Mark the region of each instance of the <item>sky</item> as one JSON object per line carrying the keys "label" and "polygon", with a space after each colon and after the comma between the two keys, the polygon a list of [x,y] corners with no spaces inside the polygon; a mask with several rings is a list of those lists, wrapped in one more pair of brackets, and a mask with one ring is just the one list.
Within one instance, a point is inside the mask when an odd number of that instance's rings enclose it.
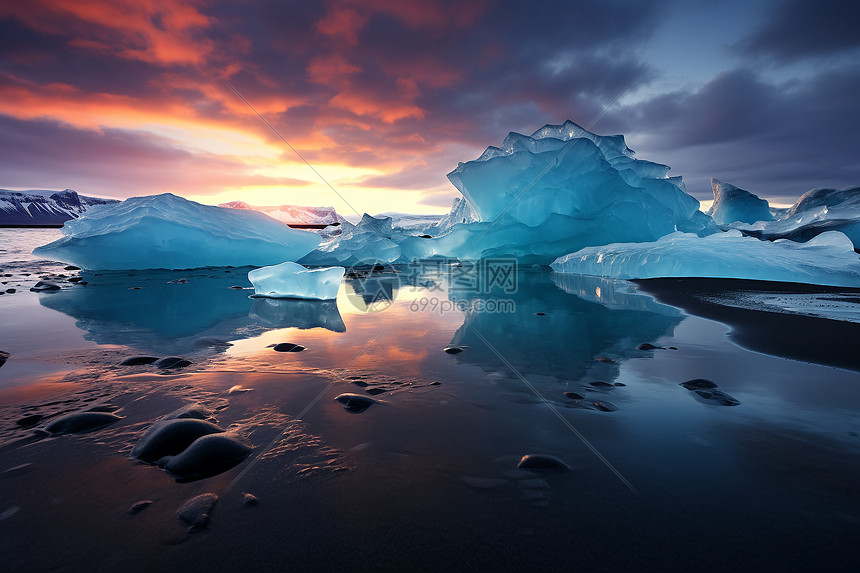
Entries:
{"label": "sky", "polygon": [[668,164],[697,199],[711,199],[710,177],[745,188],[778,205],[790,204],[809,188],[860,186],[860,3],[826,0],[631,1],[381,0],[272,1],[176,0],[33,0],[0,2],[0,188],[76,189],[80,194],[120,198],[169,192],[211,205],[237,199],[256,205],[286,204],[332,206],[344,214],[388,212],[443,213],[458,193],[445,177],[461,161],[473,160],[512,131],[529,134],[543,125],[574,121],[601,135],[623,134],[638,158]]}

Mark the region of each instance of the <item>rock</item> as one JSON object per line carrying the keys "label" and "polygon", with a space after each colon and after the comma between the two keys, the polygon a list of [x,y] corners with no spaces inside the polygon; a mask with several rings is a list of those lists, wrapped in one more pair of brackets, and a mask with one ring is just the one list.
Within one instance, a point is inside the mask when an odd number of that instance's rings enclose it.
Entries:
{"label": "rock", "polygon": [[423,234],[422,235],[418,235],[419,238],[423,238],[428,239],[433,237],[431,235]]}
{"label": "rock", "polygon": [[559,458],[551,455],[543,454],[529,454],[523,456],[517,465],[517,469],[538,470],[571,470],[570,466]]}
{"label": "rock", "polygon": [[449,354],[458,354],[462,352],[462,348],[451,346],[453,347],[447,347],[443,349],[443,351]]}
{"label": "rock", "polygon": [[376,395],[387,392],[387,390],[380,388],[371,388],[365,391],[371,395]]}
{"label": "rock", "polygon": [[544,312],[536,312],[535,315],[538,316],[544,316],[547,314]]}
{"label": "rock", "polygon": [[613,384],[616,387],[625,387],[626,385],[625,383],[617,382]]}
{"label": "rock", "polygon": [[243,495],[243,505],[248,506],[254,506],[258,505],[259,501],[257,497],[250,493],[245,492]]}
{"label": "rock", "polygon": [[665,349],[662,347],[656,346],[650,343],[642,343],[637,346],[637,349],[642,350],[643,350]]}
{"label": "rock", "polygon": [[87,409],[88,412],[114,412],[120,409],[120,407],[115,405],[108,404],[99,405],[93,406]]}
{"label": "rock", "polygon": [[244,290],[245,287],[237,285],[232,285],[234,286],[230,286],[229,289],[238,290]]}
{"label": "rock", "polygon": [[583,396],[578,393],[570,391],[564,391],[564,396],[570,399],[579,400],[584,399]]}
{"label": "rock", "polygon": [[120,417],[110,413],[96,412],[82,412],[64,416],[52,422],[45,427],[46,431],[55,435],[66,434],[83,433],[103,428],[121,419]]}
{"label": "rock", "polygon": [[132,515],[138,514],[145,509],[154,502],[151,500],[142,500],[135,503],[129,508],[128,513]]}
{"label": "rock", "polygon": [[0,351],[0,366],[3,366],[7,360],[10,356],[10,354],[9,353],[4,351]]}
{"label": "rock", "polygon": [[181,453],[169,459],[165,465],[165,469],[175,475],[185,479],[200,479],[221,473],[241,463],[253,450],[229,434],[218,433],[207,435],[197,439],[186,449]]}
{"label": "rock", "polygon": [[617,362],[613,359],[608,357],[602,356],[600,356],[595,358],[596,361],[603,363],[606,363],[613,364]]}
{"label": "rock", "polygon": [[155,366],[163,369],[167,369],[182,368],[186,367],[192,364],[192,362],[186,359],[179,357],[166,357],[159,360],[154,363]]}
{"label": "rock", "polygon": [[14,288],[7,288],[5,292],[8,294],[13,294],[17,292],[18,291]]}
{"label": "rock", "polygon": [[64,267],[64,270],[71,271],[77,270],[81,270],[80,267],[78,267],[73,265],[69,265]]}
{"label": "rock", "polygon": [[305,347],[297,344],[291,343],[282,343],[274,345],[273,349],[278,352],[300,352],[305,350]]}
{"label": "rock", "polygon": [[360,413],[366,410],[377,401],[367,396],[350,393],[344,393],[337,396],[335,400],[342,404],[345,410],[354,413]]}
{"label": "rock", "polygon": [[605,401],[592,401],[591,404],[593,406],[597,409],[604,412],[612,412],[618,409],[615,405]]}
{"label": "rock", "polygon": [[176,419],[161,420],[154,423],[138,441],[131,453],[132,457],[148,463],[154,463],[166,456],[173,456],[179,454],[185,450],[197,439],[207,435],[225,432],[218,426],[207,421],[191,418],[180,418]]}
{"label": "rock", "polygon": [[215,505],[219,499],[217,495],[213,493],[206,493],[197,496],[187,501],[181,506],[177,512],[177,516],[185,523],[189,526],[187,531],[192,532],[200,531],[205,528],[209,522]]}
{"label": "rock", "polygon": [[43,418],[43,416],[38,414],[32,414],[34,415],[29,415],[22,418],[17,421],[17,425],[27,429],[36,426]]}
{"label": "rock", "polygon": [[39,280],[34,286],[30,288],[30,291],[36,292],[49,291],[55,291],[60,290],[59,286],[53,283]]}
{"label": "rock", "polygon": [[83,280],[83,277],[77,276],[73,277],[71,277],[66,281],[72,283],[77,283]]}
{"label": "rock", "polygon": [[736,406],[740,404],[740,401],[726,393],[722,391],[714,389],[709,390],[695,389],[694,392],[707,403],[714,405],[729,406]]}
{"label": "rock", "polygon": [[360,380],[353,380],[352,383],[360,387],[367,387],[368,385],[368,383],[364,381]]}
{"label": "rock", "polygon": [[158,357],[146,356],[133,356],[135,357],[130,357],[123,360],[119,365],[129,366],[146,365],[151,364],[158,361]]}
{"label": "rock", "polygon": [[709,380],[705,379],[693,379],[679,384],[689,390],[708,390],[712,389],[717,388],[717,384]]}
{"label": "rock", "polygon": [[196,403],[192,403],[181,407],[165,416],[164,419],[196,419],[205,420],[213,415],[212,411]]}
{"label": "rock", "polygon": [[613,384],[603,381],[595,380],[597,381],[593,381],[589,382],[589,385],[596,388],[612,388]]}

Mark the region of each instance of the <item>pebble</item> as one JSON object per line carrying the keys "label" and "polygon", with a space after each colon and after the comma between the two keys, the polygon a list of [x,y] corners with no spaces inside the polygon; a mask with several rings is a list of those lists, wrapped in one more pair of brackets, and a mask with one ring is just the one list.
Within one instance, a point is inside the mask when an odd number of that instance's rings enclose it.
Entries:
{"label": "pebble", "polygon": [[654,345],[650,343],[642,343],[637,346],[637,349],[642,350],[664,349],[665,348]]}
{"label": "pebble", "polygon": [[192,364],[192,362],[186,359],[179,357],[166,357],[156,361],[154,364],[157,367],[165,369],[182,368],[186,367]]}
{"label": "pebble", "polygon": [[177,418],[168,420],[161,420],[154,423],[138,441],[131,453],[132,457],[148,463],[154,463],[166,456],[172,456],[181,453],[196,440],[206,435],[225,432],[222,428],[209,422],[193,418]]}
{"label": "pebble", "polygon": [[278,352],[300,352],[305,350],[305,347],[297,344],[291,343],[279,343],[274,346],[273,349]]}
{"label": "pebble", "polygon": [[257,497],[250,493],[245,492],[243,495],[243,505],[248,506],[254,506],[258,505],[259,501]]}
{"label": "pebble", "polygon": [[443,349],[443,351],[449,354],[458,354],[462,352],[462,348],[451,346],[453,347],[447,347]]}
{"label": "pebble", "polygon": [[559,458],[551,455],[543,454],[529,454],[522,457],[517,465],[518,469],[538,470],[543,469],[548,469],[571,470],[570,466]]}
{"label": "pebble", "polygon": [[171,473],[186,479],[198,479],[216,475],[231,468],[240,463],[250,454],[252,450],[232,436],[220,433],[206,435],[197,439],[186,449],[166,462],[165,469]]}
{"label": "pebble", "polygon": [[30,291],[36,292],[49,291],[53,291],[60,290],[59,286],[53,283],[39,280],[34,286],[30,288]]}
{"label": "pebble", "polygon": [[82,412],[64,416],[55,420],[46,426],[46,431],[55,435],[66,434],[83,433],[96,430],[107,426],[121,419],[120,417],[110,413],[98,412]]}
{"label": "pebble", "polygon": [[146,365],[151,364],[157,361],[159,357],[145,356],[133,356],[135,357],[130,357],[123,360],[119,365],[129,366]]}
{"label": "pebble", "polygon": [[205,528],[209,522],[215,505],[219,499],[217,495],[213,493],[205,493],[192,498],[184,503],[177,512],[177,516],[185,523],[189,526],[187,531],[192,532],[200,531]]}
{"label": "pebble", "polygon": [[570,391],[564,391],[564,396],[570,399],[579,400],[584,399],[583,396],[578,393]]}
{"label": "pebble", "polygon": [[337,396],[335,400],[342,404],[345,410],[354,413],[360,413],[366,410],[377,401],[370,397],[351,393],[345,393]]}

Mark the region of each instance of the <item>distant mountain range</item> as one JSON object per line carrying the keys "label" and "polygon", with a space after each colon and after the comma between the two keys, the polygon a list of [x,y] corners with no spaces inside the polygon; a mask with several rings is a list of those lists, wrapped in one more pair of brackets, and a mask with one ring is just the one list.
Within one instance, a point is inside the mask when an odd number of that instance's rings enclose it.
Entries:
{"label": "distant mountain range", "polygon": [[69,219],[77,218],[93,206],[119,202],[112,199],[106,199],[83,196],[73,190],[67,189],[59,192],[48,190],[32,190],[16,191],[0,189],[0,227],[6,226],[19,227],[60,227]]}
{"label": "distant mountain range", "polygon": [[273,206],[253,206],[241,201],[234,201],[217,205],[220,207],[227,208],[259,211],[292,227],[301,228],[319,228],[338,224],[345,220],[339,216],[333,207],[313,207],[289,205]]}

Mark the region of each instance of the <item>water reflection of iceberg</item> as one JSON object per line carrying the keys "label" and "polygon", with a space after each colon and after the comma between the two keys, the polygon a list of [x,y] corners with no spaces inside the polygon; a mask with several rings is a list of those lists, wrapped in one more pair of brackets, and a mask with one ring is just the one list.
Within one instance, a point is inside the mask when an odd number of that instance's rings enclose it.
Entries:
{"label": "water reflection of iceberg", "polygon": [[316,300],[260,298],[253,298],[253,303],[249,315],[260,324],[275,328],[282,328],[291,327],[305,329],[320,327],[336,332],[346,332],[346,327],[338,310],[336,301],[332,300],[322,301]]}
{"label": "water reflection of iceberg", "polygon": [[499,291],[460,294],[457,299],[468,303],[470,308],[504,308],[502,304],[488,305],[487,301],[513,300],[515,312],[493,312],[467,311],[464,323],[453,336],[452,344],[469,348],[456,356],[457,360],[477,364],[511,378],[508,387],[527,399],[531,391],[519,382],[500,359],[500,354],[547,397],[560,394],[558,384],[563,381],[580,381],[596,379],[610,381],[617,377],[620,362],[629,357],[644,355],[635,347],[642,342],[653,342],[662,336],[671,334],[684,315],[675,308],[657,303],[647,296],[630,291],[624,282],[567,276],[558,286],[547,272],[519,272],[516,291],[507,294]]}
{"label": "water reflection of iceberg", "polygon": [[42,305],[76,318],[76,326],[86,332],[85,338],[100,344],[121,344],[156,353],[183,354],[204,350],[212,341],[250,338],[271,329],[295,326],[301,328],[323,327],[342,332],[344,328],[336,309],[306,308],[291,320],[287,306],[281,309],[281,314],[255,310],[248,290],[229,288],[233,286],[248,287],[247,269],[230,269],[211,268],[181,271],[157,270],[133,273],[122,272],[82,273],[86,286],[80,285],[38,297]]}

